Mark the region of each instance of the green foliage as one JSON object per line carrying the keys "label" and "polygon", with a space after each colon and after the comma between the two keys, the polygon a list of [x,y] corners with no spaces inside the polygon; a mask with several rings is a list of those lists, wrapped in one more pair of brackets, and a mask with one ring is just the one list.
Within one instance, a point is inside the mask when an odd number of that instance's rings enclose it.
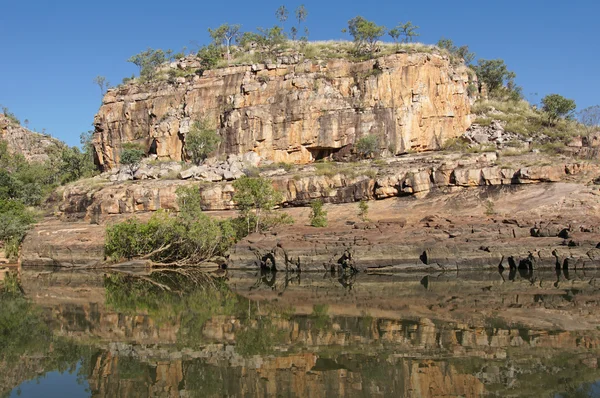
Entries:
{"label": "green foliage", "polygon": [[20,125],[21,123],[14,113],[10,112],[8,108],[6,107],[2,107],[2,112],[7,119],[11,122],[15,124]]}
{"label": "green foliage", "polygon": [[258,33],[250,32],[245,32],[240,40],[240,44],[246,48],[250,43],[255,43],[263,56],[275,56],[283,50],[287,42],[286,36],[282,28],[278,26],[274,26],[267,29],[259,28],[257,29]]}
{"label": "green foliage", "polygon": [[150,81],[155,79],[158,67],[170,59],[171,54],[171,50],[164,51],[160,49],[155,50],[150,48],[130,57],[127,61],[132,63],[138,66],[141,80]]}
{"label": "green foliage", "polygon": [[401,36],[404,37],[399,41],[403,43],[408,43],[413,41],[415,37],[420,35],[415,31],[420,28],[411,23],[413,22],[409,21],[405,23],[400,23],[394,28],[388,31],[388,35],[393,39],[395,43],[398,43]]}
{"label": "green foliage", "polygon": [[358,207],[358,215],[362,221],[367,221],[368,219],[368,212],[369,206],[367,201],[363,199],[359,202]]}
{"label": "green foliage", "polygon": [[361,138],[357,141],[355,145],[355,149],[357,153],[360,157],[366,158],[370,158],[374,156],[377,152],[379,148],[379,141],[377,135],[368,135]]}
{"label": "green foliage", "polygon": [[[274,188],[272,182],[268,179],[260,177],[250,177],[244,176],[233,183],[235,191],[233,199],[240,210],[243,218],[247,221],[247,233],[251,233],[251,221],[254,221],[254,233],[261,230],[261,224],[263,213],[267,213],[267,218],[272,208],[283,200],[282,194]],[[252,220],[251,214],[254,210],[254,220]]]}
{"label": "green foliage", "polygon": [[542,107],[543,111],[547,114],[549,120],[552,124],[561,118],[571,118],[576,107],[575,101],[564,97],[558,94],[551,94],[544,97],[541,101],[543,106]]}
{"label": "green foliage", "polygon": [[131,143],[124,143],[122,147],[120,154],[120,164],[125,166],[131,175],[133,176],[140,166],[141,161],[145,155],[145,152],[140,145],[135,144]]}
{"label": "green foliage", "polygon": [[468,46],[461,46],[459,47],[455,45],[451,39],[442,38],[438,41],[437,45],[439,48],[447,50],[450,54],[453,57],[464,60],[465,64],[470,65],[473,61],[475,57],[474,53],[470,52]]}
{"label": "green foliage", "polygon": [[208,29],[210,35],[215,45],[220,46],[224,45],[226,49],[227,59],[230,60],[231,56],[230,46],[240,38],[240,31],[241,25],[237,24],[232,25],[225,23],[215,29]]}
{"label": "green foliage", "polygon": [[477,65],[473,66],[473,68],[477,75],[479,84],[485,84],[491,96],[499,98],[503,93],[503,88],[508,88],[509,93],[514,93],[519,94],[516,99],[520,98],[520,89],[515,86],[514,81],[517,75],[513,72],[508,70],[503,60],[499,59],[489,60],[479,59]]}
{"label": "green foliage", "polygon": [[327,227],[327,212],[323,208],[323,202],[320,198],[310,203],[311,211],[309,215],[310,225],[314,227]]}
{"label": "green foliage", "polygon": [[213,44],[209,44],[209,45],[201,47],[196,56],[199,60],[201,65],[201,70],[209,70],[215,68],[218,64],[222,58],[221,51],[218,46]]}
{"label": "green foliage", "polygon": [[369,21],[360,16],[356,16],[356,17],[348,21],[348,30],[355,43],[357,52],[361,53],[364,52],[371,54],[377,49],[377,41],[384,35],[386,30],[385,26],[380,26],[371,21]]}
{"label": "green foliage", "polygon": [[96,170],[91,153],[83,152],[77,147],[66,147],[61,153],[61,162],[59,168],[59,172],[61,175],[61,183],[63,184],[86,177],[90,177],[95,174]]}
{"label": "green foliage", "polygon": [[30,226],[35,222],[37,218],[35,213],[18,200],[12,199],[0,198],[0,241],[10,242],[14,245],[22,240]]}
{"label": "green foliage", "polygon": [[232,244],[246,235],[235,227],[241,222],[229,220],[218,221],[203,213],[200,193],[197,187],[181,187],[177,190],[178,202],[180,212],[176,215],[169,214],[162,211],[156,212],[147,222],[131,219],[106,227],[105,255],[115,261],[143,257],[159,263],[175,263],[181,265],[196,265],[216,255],[222,255]]}
{"label": "green foliage", "polygon": [[188,155],[194,164],[199,164],[203,161],[212,153],[216,150],[221,141],[220,137],[215,130],[208,127],[208,123],[205,121],[195,121],[185,138],[185,143],[184,147]]}

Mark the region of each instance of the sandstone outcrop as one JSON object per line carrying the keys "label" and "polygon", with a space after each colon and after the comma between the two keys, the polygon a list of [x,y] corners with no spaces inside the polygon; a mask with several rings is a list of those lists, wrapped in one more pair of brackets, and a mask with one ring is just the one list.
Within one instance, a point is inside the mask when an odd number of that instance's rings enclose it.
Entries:
{"label": "sandstone outcrop", "polygon": [[[575,178],[591,180],[598,170],[594,164],[571,162],[557,162],[552,165],[520,166],[516,163],[511,167],[499,165],[494,152],[480,154],[415,155],[392,158],[379,166],[368,162],[355,164],[331,163],[319,171],[312,166],[304,166],[295,171],[273,168],[263,169],[262,174],[271,178],[276,188],[283,193],[283,206],[303,206],[318,198],[327,203],[347,203],[367,199],[381,199],[410,195],[422,197],[430,192],[482,186],[501,186],[563,181]],[[62,219],[82,218],[96,222],[102,217],[120,214],[140,213],[162,209],[177,211],[176,191],[179,186],[197,186],[206,210],[231,210],[235,208],[233,200],[234,189],[231,181],[224,181],[224,170],[215,176],[216,183],[207,184],[198,167],[178,172],[186,177],[196,176],[194,180],[149,179],[141,181],[111,183],[101,176],[69,185],[61,191],[61,196],[54,198]],[[216,169],[204,169],[215,175]]]}
{"label": "sandstone outcrop", "polygon": [[174,83],[131,84],[109,90],[95,119],[94,144],[99,165],[106,170],[118,165],[120,149],[123,143],[135,142],[143,145],[149,154],[156,154],[160,160],[180,160],[185,158],[184,149],[185,136],[194,121],[203,120],[216,127],[222,139],[219,154],[243,154],[252,150],[266,160],[305,163],[328,156],[370,134],[378,136],[380,151],[394,154],[439,148],[445,140],[462,134],[470,125],[470,101],[467,91],[469,79],[467,68],[462,65],[454,66],[448,58],[436,54],[414,53],[400,53],[362,62],[352,62],[340,59],[324,61],[308,60],[293,62],[236,66],[206,71],[202,75],[179,79]]}
{"label": "sandstone outcrop", "polygon": [[10,152],[15,153],[22,154],[27,161],[34,162],[43,162],[49,159],[49,153],[61,151],[65,144],[58,140],[49,136],[31,131],[11,121],[2,114],[0,114],[0,139],[6,141]]}

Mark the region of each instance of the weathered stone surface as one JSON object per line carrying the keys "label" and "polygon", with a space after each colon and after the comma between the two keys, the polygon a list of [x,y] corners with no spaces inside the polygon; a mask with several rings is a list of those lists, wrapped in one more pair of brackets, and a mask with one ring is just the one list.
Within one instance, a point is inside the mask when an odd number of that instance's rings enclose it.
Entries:
{"label": "weathered stone surface", "polygon": [[64,143],[48,135],[33,132],[17,124],[12,122],[2,114],[0,112],[0,139],[6,141],[10,152],[22,154],[27,161],[43,162],[49,159],[48,153],[58,151],[65,147]]}
{"label": "weathered stone surface", "polygon": [[448,59],[437,54],[394,54],[374,60],[354,63],[345,60],[307,61],[263,67],[253,66],[237,66],[205,72],[201,78],[174,85],[164,82],[147,85],[128,85],[107,92],[95,121],[96,128],[94,142],[99,164],[105,169],[113,168],[118,162],[121,145],[129,141],[145,145],[149,153],[155,153],[159,159],[182,160],[185,137],[192,121],[204,119],[216,126],[222,138],[220,153],[241,155],[252,151],[267,160],[304,163],[329,155],[368,134],[376,134],[380,139],[380,150],[400,153],[412,150],[418,151],[438,148],[447,139],[462,134],[470,125],[470,105],[466,89],[469,79],[465,66],[453,66]]}

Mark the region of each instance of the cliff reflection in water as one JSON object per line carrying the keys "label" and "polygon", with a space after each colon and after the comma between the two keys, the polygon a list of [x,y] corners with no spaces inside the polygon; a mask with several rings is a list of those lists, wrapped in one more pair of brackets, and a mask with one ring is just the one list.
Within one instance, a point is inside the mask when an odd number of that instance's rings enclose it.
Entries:
{"label": "cliff reflection in water", "polygon": [[[88,384],[91,397],[327,396],[365,397],[378,396],[432,397],[437,396],[552,396],[557,393],[592,395],[592,383],[600,378],[596,363],[600,353],[600,334],[593,325],[598,296],[594,283],[582,278],[555,288],[556,274],[531,276],[509,282],[495,274],[374,276],[364,275],[333,275],[237,274],[226,280],[207,281],[197,275],[168,271],[140,277],[116,273],[107,276],[87,273],[24,273],[22,282],[29,301],[22,298],[3,299],[0,320],[11,319],[16,333],[1,336],[0,395],[8,393],[21,383],[49,371],[73,371],[79,363],[79,382]],[[584,326],[569,328],[559,323],[562,316],[566,322]],[[507,314],[515,320],[496,315]],[[22,333],[24,327],[34,333]]]}

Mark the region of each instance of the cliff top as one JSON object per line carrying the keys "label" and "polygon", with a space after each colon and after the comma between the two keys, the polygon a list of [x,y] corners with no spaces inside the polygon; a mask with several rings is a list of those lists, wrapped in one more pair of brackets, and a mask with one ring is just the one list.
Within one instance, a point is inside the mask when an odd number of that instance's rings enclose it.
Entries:
{"label": "cliff top", "polygon": [[20,125],[20,122],[13,116],[0,113],[0,139],[5,140],[8,145],[8,149],[13,153],[22,154],[27,161],[32,162],[44,162],[50,159],[50,153],[57,153],[66,146],[63,142],[46,134],[41,134],[30,130]]}

